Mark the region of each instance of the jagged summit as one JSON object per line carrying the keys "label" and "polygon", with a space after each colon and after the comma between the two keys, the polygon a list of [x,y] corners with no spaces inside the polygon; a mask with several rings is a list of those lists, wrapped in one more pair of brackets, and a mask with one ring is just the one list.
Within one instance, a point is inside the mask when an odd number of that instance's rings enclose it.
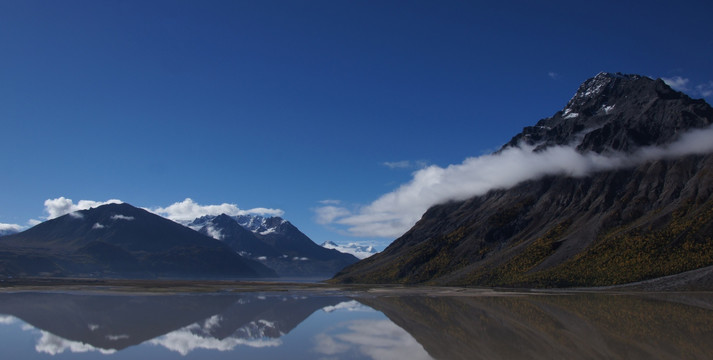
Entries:
{"label": "jagged summit", "polygon": [[660,79],[653,79],[639,75],[614,74],[602,72],[584,82],[564,108],[548,118],[541,120],[534,126],[525,127],[521,133],[512,138],[503,148],[522,145],[534,146],[534,151],[539,151],[551,146],[575,146],[580,152],[593,151],[599,153],[614,151],[623,152],[631,152],[642,146],[655,146],[667,144],[678,139],[681,130],[702,128],[710,125],[713,117],[713,110],[704,100],[695,100],[680,92],[673,90]]}

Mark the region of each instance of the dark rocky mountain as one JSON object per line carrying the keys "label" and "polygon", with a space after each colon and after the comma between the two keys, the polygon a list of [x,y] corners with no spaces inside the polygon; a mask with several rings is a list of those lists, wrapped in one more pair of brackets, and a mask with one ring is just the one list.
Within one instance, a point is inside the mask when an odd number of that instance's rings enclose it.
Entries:
{"label": "dark rocky mountain", "polygon": [[242,255],[260,262],[277,272],[281,277],[314,277],[329,278],[345,267],[359,261],[352,255],[319,246],[288,221],[278,217],[265,218],[257,216],[242,215],[233,217],[223,214],[217,217],[211,216],[205,216],[195,220],[189,226],[196,228],[200,225],[199,232],[213,237],[220,240]]}
{"label": "dark rocky mountain", "polygon": [[258,262],[241,257],[225,244],[171,221],[142,209],[124,203],[103,205],[96,208],[74,212],[42,223],[21,233],[0,238],[0,274],[15,276],[54,276],[145,277],[222,278],[275,276],[274,272]]}
{"label": "dark rocky mountain", "polygon": [[[713,265],[713,154],[704,154],[652,160],[625,168],[597,172],[585,177],[549,176],[523,182],[509,189],[493,190],[481,196],[434,206],[427,211],[416,225],[383,251],[343,270],[333,280],[340,282],[383,283],[421,283],[459,285],[551,287],[613,285],[660,277]],[[670,88],[662,81],[641,76],[602,73],[585,82],[563,110],[523,130],[501,149],[527,144],[536,152],[558,145],[574,146],[580,153],[631,154],[645,146],[665,146],[679,139],[686,131],[709,127],[713,121],[713,109],[702,100],[695,100]]]}

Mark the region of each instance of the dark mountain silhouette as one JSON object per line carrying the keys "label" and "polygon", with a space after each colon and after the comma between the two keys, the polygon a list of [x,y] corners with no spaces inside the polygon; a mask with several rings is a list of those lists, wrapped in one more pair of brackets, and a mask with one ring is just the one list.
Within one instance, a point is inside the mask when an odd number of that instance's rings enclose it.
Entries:
{"label": "dark mountain silhouette", "polygon": [[319,246],[288,221],[278,217],[263,218],[246,216],[233,217],[223,214],[216,217],[204,217],[197,219],[190,226],[202,226],[199,231],[204,234],[216,237],[244,256],[258,261],[275,270],[280,276],[289,277],[316,277],[329,278],[348,265],[355,263],[358,259],[352,255]]}
{"label": "dark mountain silhouette", "polygon": [[274,272],[259,263],[241,257],[224,244],[167,219],[125,203],[104,205],[96,208],[74,212],[42,223],[23,232],[0,238],[0,273],[15,276],[97,276],[120,277],[222,277],[254,277],[275,276]]}
{"label": "dark mountain silhouette", "polygon": [[[427,211],[416,225],[381,252],[347,268],[337,275],[333,281],[365,283],[415,283],[498,286],[586,286],[619,284],[660,277],[713,265],[713,155],[690,155],[646,161],[629,167],[597,172],[584,177],[553,175],[523,182],[509,189],[492,190],[484,195],[434,206]],[[534,147],[533,152],[543,151],[553,146],[573,146],[581,153],[632,155],[644,147],[669,145],[687,131],[709,127],[713,121],[713,109],[702,100],[695,100],[670,88],[662,81],[641,76],[602,73],[585,82],[563,110],[518,134],[499,151],[524,144]]]}

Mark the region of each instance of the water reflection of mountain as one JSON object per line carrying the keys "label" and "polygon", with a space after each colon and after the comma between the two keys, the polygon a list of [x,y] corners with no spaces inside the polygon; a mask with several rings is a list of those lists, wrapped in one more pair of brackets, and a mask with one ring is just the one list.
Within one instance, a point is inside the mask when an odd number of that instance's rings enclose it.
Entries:
{"label": "water reflection of mountain", "polygon": [[364,298],[359,301],[383,313],[419,341],[430,355],[438,359],[683,359],[709,359],[713,351],[713,294],[684,295],[670,294],[660,297],[621,295],[582,294],[578,295],[558,295],[479,297],[389,297]]}
{"label": "water reflection of mountain", "polygon": [[297,325],[315,311],[326,306],[337,304],[347,299],[339,297],[307,297],[287,295],[270,295],[264,296],[256,294],[212,295],[89,295],[32,292],[0,294],[0,314],[12,315],[37,328],[64,339],[90,345],[98,349],[119,350],[183,329],[199,335],[204,339],[222,340],[230,338],[237,344],[260,338],[278,338],[294,329]]}

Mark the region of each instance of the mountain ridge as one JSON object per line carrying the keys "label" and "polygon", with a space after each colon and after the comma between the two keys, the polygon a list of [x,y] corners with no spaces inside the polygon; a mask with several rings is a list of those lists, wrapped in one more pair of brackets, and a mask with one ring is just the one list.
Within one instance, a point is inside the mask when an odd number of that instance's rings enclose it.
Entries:
{"label": "mountain ridge", "polygon": [[275,276],[274,272],[260,264],[248,259],[243,259],[224,244],[165,218],[126,203],[102,205],[92,209],[76,211],[44,222],[20,233],[0,238],[0,273],[8,275],[33,276],[54,276],[125,277],[254,277]]}
{"label": "mountain ridge", "polygon": [[[345,269],[331,281],[338,282],[399,283],[454,285],[561,287],[566,286],[603,286],[643,280],[678,273],[713,264],[713,225],[710,220],[713,216],[713,154],[701,154],[670,158],[660,158],[630,166],[598,171],[587,176],[548,175],[522,182],[507,189],[498,189],[461,201],[453,201],[431,207],[414,226],[382,252]],[[578,152],[602,154],[623,153],[632,154],[642,148],[671,144],[689,130],[708,128],[713,120],[713,109],[702,100],[694,100],[669,88],[663,81],[635,75],[601,73],[582,84],[564,109],[517,134],[498,151],[525,145],[535,154],[557,146],[574,147]]]}
{"label": "mountain ridge", "polygon": [[219,239],[229,245],[234,250],[246,257],[258,261],[277,272],[279,276],[292,277],[312,277],[329,278],[346,266],[359,260],[353,255],[326,248],[318,245],[288,221],[279,217],[266,217],[245,215],[231,216],[223,214],[217,216],[203,216],[187,225],[202,233]]}

